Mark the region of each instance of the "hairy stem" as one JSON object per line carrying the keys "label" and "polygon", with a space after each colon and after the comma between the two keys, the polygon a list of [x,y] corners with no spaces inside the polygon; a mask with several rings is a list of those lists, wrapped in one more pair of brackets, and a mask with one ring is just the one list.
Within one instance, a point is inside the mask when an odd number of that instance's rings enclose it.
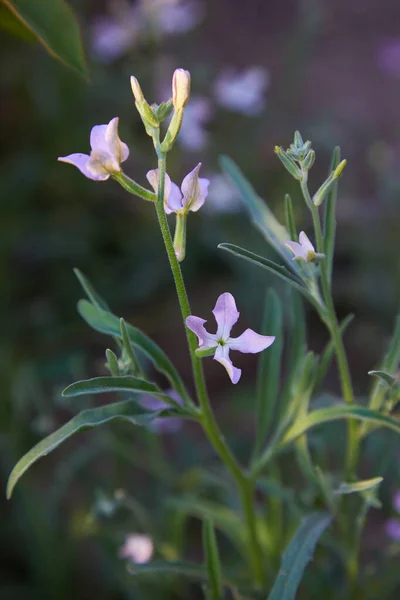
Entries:
{"label": "hairy stem", "polygon": [[[262,587],[264,579],[263,558],[260,544],[257,533],[256,522],[253,500],[253,484],[243,471],[227,444],[217,424],[209,400],[201,360],[196,356],[197,340],[195,334],[185,326],[191,361],[196,392],[201,411],[200,420],[204,430],[211,444],[231,474],[239,490],[247,530],[250,558],[255,582],[258,587]],[[164,209],[164,191],[166,167],[166,156],[159,149],[158,154],[158,196],[156,204],[157,216],[174,280],[184,325],[191,311],[180,265],[176,256],[170,231]]]}

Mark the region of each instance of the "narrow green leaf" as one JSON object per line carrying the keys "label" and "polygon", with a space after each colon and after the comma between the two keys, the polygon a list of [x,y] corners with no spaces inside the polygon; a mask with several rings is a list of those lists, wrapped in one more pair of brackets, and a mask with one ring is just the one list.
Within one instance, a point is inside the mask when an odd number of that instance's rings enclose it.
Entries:
{"label": "narrow green leaf", "polygon": [[216,528],[220,530],[232,543],[244,559],[247,560],[246,539],[246,535],[243,522],[238,514],[225,506],[213,501],[204,500],[197,497],[185,497],[181,498],[172,498],[168,500],[168,504],[184,514],[203,520],[211,520]]}
{"label": "narrow green leaf", "polygon": [[[322,354],[316,378],[315,388],[318,388],[322,383],[330,366],[332,360],[334,355],[334,343],[331,339],[326,346]],[[342,336],[353,319],[355,314],[348,314],[344,319],[340,325],[340,332]]]}
{"label": "narrow green leaf", "polygon": [[296,228],[292,202],[290,195],[286,193],[285,198],[285,208],[286,226],[289,233],[289,239],[293,241],[297,241],[298,239]]}
{"label": "narrow green leaf", "polygon": [[[186,561],[178,561],[170,562],[154,560],[143,564],[134,564],[130,563],[127,567],[128,573],[136,577],[149,577],[154,579],[160,576],[171,577],[183,577],[195,581],[206,582],[208,578],[208,573],[204,566],[197,563]],[[228,587],[238,587],[237,576],[231,576],[228,571],[227,574],[222,573],[222,583]]]}
{"label": "narrow green leaf", "polygon": [[383,480],[383,477],[376,477],[368,480],[358,481],[359,482],[345,483],[346,482],[341,483],[338,489],[333,492],[338,495],[356,493],[363,492],[378,487]]}
{"label": "narrow green leaf", "polygon": [[36,37],[49,53],[87,78],[87,74],[79,26],[71,9],[64,0],[42,0],[38,1],[26,0],[3,0],[5,4]]}
{"label": "narrow green leaf", "polygon": [[258,370],[257,395],[256,426],[256,436],[254,454],[258,454],[267,436],[276,415],[280,383],[281,365],[281,360],[283,345],[283,324],[281,303],[275,291],[272,288],[268,290],[266,297],[264,315],[262,327],[262,334],[266,335],[275,336],[275,340],[268,352],[261,353]]}
{"label": "narrow green leaf", "polygon": [[301,280],[291,273],[282,265],[280,265],[266,258],[260,256],[250,251],[230,243],[220,243],[218,248],[226,251],[236,256],[246,260],[276,275],[282,279],[287,283],[303,294],[315,307],[319,307],[318,301],[311,295],[303,284]]}
{"label": "narrow green leaf", "polygon": [[331,521],[331,517],[325,513],[314,513],[305,518],[284,553],[280,570],[278,576],[268,597],[268,600],[294,600],[305,569],[312,558],[317,542]]}
{"label": "narrow green leaf", "polygon": [[[380,366],[382,371],[393,373],[397,371],[400,360],[400,313],[397,315],[395,327],[389,346]],[[370,404],[370,408],[374,410],[379,410],[382,406],[387,390],[386,384],[380,377],[376,382],[372,389]]]}
{"label": "narrow green leaf", "polygon": [[283,243],[290,239],[289,232],[276,218],[265,202],[259,197],[252,186],[245,177],[233,160],[226,156],[220,156],[220,162],[221,168],[237,189],[245,206],[249,213],[253,223],[262,233],[269,243],[275,250],[286,262],[290,269],[298,275],[300,274],[299,266],[292,259],[293,256],[289,249]]}
{"label": "narrow green leaf", "polygon": [[286,432],[280,445],[287,445],[311,428],[321,424],[333,421],[339,419],[353,419],[370,422],[381,427],[386,427],[400,433],[400,421],[392,417],[385,415],[366,407],[355,405],[342,405],[338,406],[315,410],[307,414],[306,418],[297,420]]}
{"label": "narrow green leaf", "polygon": [[203,549],[209,584],[210,592],[210,600],[221,600],[222,596],[222,582],[221,567],[217,542],[212,520],[206,518],[203,522]]}
{"label": "narrow green leaf", "polygon": [[279,411],[282,416],[287,410],[287,403],[291,400],[293,389],[293,384],[297,378],[300,362],[304,360],[304,357],[307,351],[306,342],[306,322],[303,304],[301,297],[290,288],[290,311],[289,315],[290,321],[290,341],[288,345],[287,369],[286,373],[284,386],[279,403]]}
{"label": "narrow green leaf", "polygon": [[380,370],[373,370],[368,372],[369,375],[379,377],[387,386],[392,387],[395,382],[396,382],[396,378],[388,373],[384,371]]}
{"label": "narrow green leaf", "polygon": [[146,411],[138,407],[136,401],[128,400],[99,407],[85,410],[74,417],[59,429],[42,440],[37,444],[26,454],[21,458],[12,471],[9,478],[7,486],[7,498],[11,497],[14,488],[16,484],[21,477],[37,460],[51,452],[61,444],[76,433],[104,424],[112,420],[118,419],[126,421],[134,425],[142,426],[150,424],[155,418],[169,415],[171,411]]}
{"label": "narrow green leaf", "polygon": [[[326,201],[324,224],[324,238],[325,260],[328,272],[329,279],[331,281],[333,264],[335,244],[336,226],[336,206],[338,187],[338,179],[336,179],[329,191]],[[330,173],[334,171],[341,161],[341,154],[340,147],[335,147],[332,157]]]}
{"label": "narrow green leaf", "polygon": [[136,356],[131,343],[128,332],[126,324],[122,317],[120,320],[120,327],[123,349],[130,363],[130,366],[133,372],[133,374],[143,379],[144,375],[139,361]]}
{"label": "narrow green leaf", "polygon": [[[190,400],[187,391],[179,374],[167,356],[161,348],[141,331],[129,324],[126,324],[127,331],[132,344],[144,352],[149,358],[157,369],[167,377],[171,384],[185,401],[189,404],[193,404]],[[86,300],[80,300],[78,303],[78,311],[84,320],[95,330],[121,339],[120,319],[116,316],[95,306]]]}
{"label": "narrow green leaf", "polygon": [[88,279],[78,268],[74,268],[73,271],[82,287],[84,291],[87,295],[91,303],[97,308],[105,311],[110,312],[110,310],[106,302],[98,293]]}

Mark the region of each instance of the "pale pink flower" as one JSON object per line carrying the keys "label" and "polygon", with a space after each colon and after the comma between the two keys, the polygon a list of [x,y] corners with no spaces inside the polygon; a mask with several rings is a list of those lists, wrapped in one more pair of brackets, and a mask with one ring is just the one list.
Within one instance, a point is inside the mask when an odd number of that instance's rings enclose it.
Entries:
{"label": "pale pink flower", "polygon": [[269,73],[262,67],[251,67],[239,73],[231,69],[227,69],[220,74],[216,80],[214,86],[215,95],[218,103],[225,108],[250,116],[256,116],[260,114],[265,107],[266,103],[265,94],[269,84]]}
{"label": "pale pink flower", "polygon": [[[176,184],[172,182],[168,174],[165,175],[164,194],[164,209],[167,214],[174,212],[180,214],[185,214],[189,211],[197,212],[204,203],[208,192],[209,180],[205,178],[199,178],[199,171],[201,167],[201,162],[183,179],[180,190]],[[148,172],[146,177],[157,195],[158,192],[158,168]]]}
{"label": "pale pink flower", "polygon": [[315,252],[315,249],[308,237],[303,230],[299,236],[299,243],[294,241],[288,241],[284,244],[292,251],[294,255],[293,260],[297,260],[302,261],[309,262],[315,259],[319,259],[324,258],[325,255],[320,253]]}
{"label": "pale pink flower", "polygon": [[59,161],[74,165],[88,178],[97,181],[105,181],[113,174],[121,171],[120,165],[129,157],[129,149],[127,145],[120,140],[118,133],[118,124],[119,120],[116,116],[108,124],[94,126],[91,131],[90,138],[90,142],[91,150],[90,155],[79,153],[57,158]]}
{"label": "pale pink flower", "polygon": [[258,334],[251,329],[246,329],[243,334],[236,338],[229,337],[232,328],[237,321],[240,314],[237,310],[234,297],[229,293],[223,293],[217,300],[213,313],[217,324],[217,332],[213,334],[208,333],[203,325],[208,321],[196,316],[189,316],[186,320],[187,327],[197,335],[199,342],[199,350],[215,349],[214,359],[221,363],[227,371],[232,383],[236,384],[239,380],[241,376],[241,369],[234,367],[229,357],[230,350],[235,350],[245,353],[257,353],[269,347],[275,340],[275,336],[266,336]]}
{"label": "pale pink flower", "polygon": [[130,534],[126,536],[124,544],[119,551],[119,557],[127,559],[137,564],[143,564],[149,562],[153,554],[154,549],[152,540],[147,534]]}

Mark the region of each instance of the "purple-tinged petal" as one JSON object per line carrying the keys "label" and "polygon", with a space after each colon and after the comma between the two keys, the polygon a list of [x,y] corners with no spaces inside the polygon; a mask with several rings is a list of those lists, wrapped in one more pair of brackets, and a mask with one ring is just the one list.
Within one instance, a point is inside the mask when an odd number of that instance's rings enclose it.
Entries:
{"label": "purple-tinged petal", "polygon": [[181,192],[179,188],[175,183],[171,182],[171,187],[170,191],[165,207],[165,212],[168,214],[182,210],[183,206],[182,205],[182,196]]}
{"label": "purple-tinged petal", "polygon": [[386,521],[385,526],[385,530],[387,535],[394,540],[398,542],[400,542],[400,520],[398,519],[391,518]]}
{"label": "purple-tinged petal", "polygon": [[294,255],[293,260],[299,259],[307,261],[308,252],[304,249],[302,245],[297,242],[291,241],[287,241],[283,243],[286,246],[292,251]]}
{"label": "purple-tinged petal", "polygon": [[299,237],[299,241],[303,248],[308,252],[315,252],[315,249],[308,237],[304,231],[301,231]]}
{"label": "purple-tinged petal", "polygon": [[220,295],[216,303],[213,313],[218,326],[217,334],[217,338],[226,341],[229,337],[231,329],[238,319],[240,314],[237,310],[235,300],[231,293],[226,292]]}
{"label": "purple-tinged petal", "polygon": [[90,135],[90,145],[92,150],[107,154],[109,153],[109,149],[108,144],[106,140],[106,133],[108,125],[104,124],[102,125],[97,125],[92,128]]}
{"label": "purple-tinged petal", "polygon": [[142,534],[131,534],[126,536],[124,545],[120,549],[119,554],[120,558],[128,559],[137,564],[143,564],[149,562],[153,554],[154,549],[152,540],[149,536]]}
{"label": "purple-tinged petal", "polygon": [[183,199],[182,203],[184,208],[187,210],[192,210],[197,211],[204,203],[207,193],[209,181],[205,179],[200,180],[204,183],[201,184],[198,176],[201,166],[200,162],[188,175],[186,175],[182,182],[181,189],[183,195]]}
{"label": "purple-tinged petal", "polygon": [[241,369],[234,367],[229,357],[229,348],[226,344],[225,346],[218,345],[214,357],[214,359],[224,366],[233,384],[237,384],[241,376]]}
{"label": "purple-tinged petal", "polygon": [[258,353],[269,347],[275,341],[275,336],[265,336],[257,333],[251,329],[246,329],[238,338],[230,338],[227,343],[230,349],[239,351],[243,353]]}
{"label": "purple-tinged petal", "polygon": [[109,175],[120,171],[120,166],[116,158],[108,153],[106,154],[95,151],[92,151],[88,162],[86,166],[89,171],[94,175]]}
{"label": "purple-tinged petal", "polygon": [[90,158],[87,154],[76,153],[63,157],[58,157],[58,161],[73,165],[79,169],[83,175],[92,180],[97,181],[103,181],[108,179],[110,175],[107,173],[102,173],[94,172],[88,168],[88,164],[90,160]]}
{"label": "purple-tinged petal", "polygon": [[199,342],[199,348],[211,348],[217,346],[217,335],[208,333],[205,329],[204,325],[207,321],[199,317],[193,316],[189,316],[186,320],[186,325],[189,329],[195,333],[198,338]]}
{"label": "purple-tinged petal", "polygon": [[127,145],[120,140],[118,133],[119,118],[116,117],[111,120],[107,126],[105,134],[105,139],[108,146],[109,152],[116,159],[119,164],[127,159],[129,155],[129,149]]}
{"label": "purple-tinged petal", "polygon": [[[177,202],[178,194],[181,199],[181,195],[178,186],[172,182],[168,174],[166,172],[165,176],[164,187],[164,208],[166,213],[169,214],[175,211],[174,207]],[[158,169],[153,169],[147,173],[146,177],[150,184],[153,188],[156,194],[158,194]]]}

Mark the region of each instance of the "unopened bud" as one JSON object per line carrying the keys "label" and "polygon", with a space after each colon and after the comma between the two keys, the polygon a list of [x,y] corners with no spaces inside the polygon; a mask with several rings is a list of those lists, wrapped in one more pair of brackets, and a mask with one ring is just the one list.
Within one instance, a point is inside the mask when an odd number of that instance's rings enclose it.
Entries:
{"label": "unopened bud", "polygon": [[333,177],[335,178],[339,178],[347,164],[347,160],[342,160],[333,172]]}
{"label": "unopened bud", "polygon": [[303,139],[299,131],[296,131],[294,135],[294,145],[298,148],[302,148],[304,144]]}
{"label": "unopened bud", "polygon": [[294,178],[300,181],[304,180],[303,179],[303,174],[292,158],[286,153],[284,151],[281,147],[277,146],[275,148],[275,152],[285,167]]}
{"label": "unopened bud", "polygon": [[191,79],[190,74],[187,70],[181,69],[176,69],[173,75],[172,86],[172,91],[173,105],[175,110],[179,110],[184,108],[188,101],[190,94]]}
{"label": "unopened bud", "polygon": [[144,96],[142,90],[138,81],[134,76],[131,76],[130,81],[133,94],[136,102],[140,103],[144,101]]}
{"label": "unopened bud", "polygon": [[305,171],[309,171],[313,165],[315,160],[315,152],[312,150],[310,150],[304,160],[302,164]]}

